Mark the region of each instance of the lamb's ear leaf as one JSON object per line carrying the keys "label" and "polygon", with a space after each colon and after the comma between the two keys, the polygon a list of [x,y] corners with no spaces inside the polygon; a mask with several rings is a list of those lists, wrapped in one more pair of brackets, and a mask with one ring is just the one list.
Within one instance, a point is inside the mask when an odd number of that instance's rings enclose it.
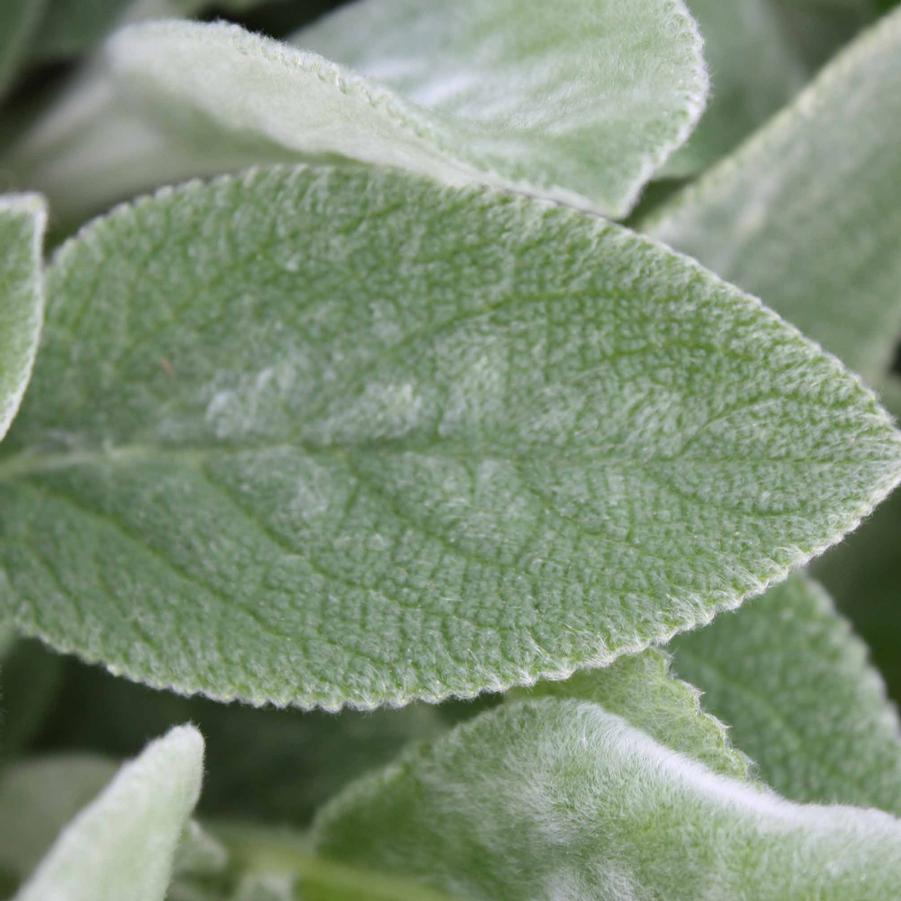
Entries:
{"label": "lamb's ear leaf", "polygon": [[896,703],[901,703],[901,657],[898,652],[901,642],[901,561],[898,554],[901,531],[901,492],[897,491],[853,535],[817,560],[811,569],[815,577],[823,582],[870,648],[874,662],[878,666],[887,682],[889,690]]}
{"label": "lamb's ear leaf", "polygon": [[0,6],[0,98],[18,73],[19,67],[26,54],[31,38],[41,18],[46,0],[4,0]]}
{"label": "lamb's ear leaf", "polygon": [[690,10],[697,20],[704,42],[704,54],[710,71],[711,97],[704,113],[687,143],[675,153],[660,171],[661,176],[682,177],[695,174],[721,158],[791,98],[805,82],[806,71],[769,0],[687,0]]}
{"label": "lamb's ear leaf", "polygon": [[148,745],[138,758],[122,766],[107,787],[66,826],[27,883],[15,897],[15,901],[46,901],[50,898],[63,898],[67,901],[163,901],[172,874],[174,854],[200,792],[204,744],[199,732],[191,726],[180,726]]}
{"label": "lamb's ear leaf", "polygon": [[719,773],[741,779],[749,777],[748,758],[732,746],[723,723],[701,709],[699,689],[676,677],[671,671],[669,655],[653,647],[640,654],[623,656],[608,667],[581,670],[565,681],[543,681],[529,689],[516,689],[505,696],[512,701],[528,698],[553,697],[591,701],[599,704],[609,712],[620,716],[661,743],[693,758]]}
{"label": "lamb's ear leaf", "polygon": [[49,273],[51,312],[31,392],[0,458],[0,563],[6,571],[1,598],[21,629],[141,681],[217,697],[334,708],[464,696],[603,664],[699,623],[755,594],[853,527],[901,476],[901,436],[860,381],[768,310],[683,257],[616,225],[544,202],[479,188],[451,189],[400,171],[304,167],[267,170],[169,190],[98,221],[58,253]]}
{"label": "lamb's ear leaf", "polygon": [[44,202],[35,195],[0,195],[0,440],[4,437],[19,407],[30,377],[42,325],[44,298],[42,247],[46,213]]}
{"label": "lamb's ear leaf", "polygon": [[803,802],[830,802],[877,807],[901,816],[901,732],[896,711],[886,698],[884,683],[867,661],[867,648],[852,632],[822,588],[805,576],[796,575],[764,595],[747,602],[739,611],[724,614],[704,629],[677,637],[671,645],[676,671],[704,691],[704,707],[730,724],[732,741],[756,762],[762,779],[786,797]]}
{"label": "lamb's ear leaf", "polygon": [[[685,140],[705,103],[706,81],[699,34],[680,0],[636,0],[630,3],[562,0],[552,6],[541,0],[459,0],[452,4],[370,0],[338,13],[297,37],[304,46],[336,52],[338,62],[222,23],[159,22],[127,27],[110,41],[95,72],[24,140],[8,164],[25,182],[46,189],[56,210],[67,218],[157,184],[259,164],[331,156],[408,169],[450,184],[487,183],[554,198],[608,214],[626,214],[655,169]],[[339,63],[355,64],[363,75]]]}
{"label": "lamb's ear leaf", "polygon": [[598,705],[574,700],[545,699],[504,705],[461,726],[427,747],[412,749],[389,768],[355,783],[325,808],[314,825],[314,848],[325,857],[416,879],[462,899],[555,897],[582,898],[666,897],[675,901],[710,897],[753,900],[811,896],[828,901],[879,901],[895,892],[901,875],[901,822],[880,810],[798,805],[751,784],[716,774],[702,765],[667,748]]}
{"label": "lamb's ear leaf", "polygon": [[901,14],[900,9],[855,41],[791,104],[724,161],[654,211],[642,230],[693,256],[725,278],[756,295],[875,384],[886,373],[901,329],[901,254],[898,237],[901,232]]}

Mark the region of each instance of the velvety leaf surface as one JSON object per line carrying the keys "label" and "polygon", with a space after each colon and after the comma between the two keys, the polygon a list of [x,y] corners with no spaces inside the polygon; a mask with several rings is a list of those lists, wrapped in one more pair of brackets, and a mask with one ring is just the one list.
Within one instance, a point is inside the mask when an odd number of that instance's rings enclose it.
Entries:
{"label": "velvety leaf surface", "polygon": [[563,0],[552,7],[539,0],[472,0],[445,5],[381,0],[351,6],[298,37],[305,47],[334,52],[338,62],[220,23],[157,22],[125,29],[110,41],[95,68],[21,144],[8,163],[23,183],[43,188],[62,217],[71,218],[155,185],[259,163],[335,156],[411,170],[449,184],[486,183],[556,198],[614,215],[626,213],[653,171],[686,138],[703,107],[707,85],[698,32],[680,0],[636,0],[630,2]]}
{"label": "velvety leaf surface", "polygon": [[19,406],[30,376],[40,334],[44,303],[42,265],[42,242],[47,214],[41,199],[33,195],[0,195],[0,440],[4,436]]}
{"label": "velvety leaf surface", "polygon": [[901,327],[901,252],[898,238],[901,228],[901,11],[897,11],[856,41],[789,106],[731,156],[657,210],[643,230],[694,257],[725,278],[756,295],[875,384],[887,371]]}
{"label": "velvety leaf surface", "polygon": [[673,901],[719,898],[753,901],[814,897],[821,901],[883,901],[894,893],[901,878],[901,821],[877,810],[797,805],[745,782],[726,778],[670,750],[593,703],[549,699],[508,705],[481,716],[425,748],[412,750],[391,768],[357,783],[324,810],[315,828],[316,849],[326,856],[388,873],[407,875],[463,899],[591,898],[595,899],[664,898]]}
{"label": "velvety leaf surface", "polygon": [[351,69],[433,115],[437,141],[449,149],[458,147],[464,162],[525,188],[616,216],[626,215],[653,171],[687,138],[703,108],[708,87],[697,29],[681,1],[639,0],[629,3],[570,0],[551,5],[533,0],[428,4],[412,0],[366,0],[340,8],[297,34],[292,42]]}
{"label": "velvety leaf surface", "polygon": [[886,699],[884,683],[867,661],[867,648],[852,632],[821,587],[804,576],[793,576],[786,582],[742,606],[739,611],[724,614],[704,629],[676,637],[671,646],[677,672],[704,691],[703,707],[730,724],[732,741],[758,764],[761,778],[783,795],[799,801],[879,807],[898,816],[901,812],[901,732],[896,711]]}
{"label": "velvety leaf surface", "polygon": [[14,901],[151,901],[163,901],[170,880],[175,849],[198,797],[202,775],[203,739],[191,726],[182,726],[150,744],[139,757],[123,766],[104,791],[67,826]]}
{"label": "velvety leaf surface", "polygon": [[755,593],[856,524],[900,477],[901,439],[873,397],[839,365],[762,307],[684,258],[605,221],[514,195],[443,188],[401,173],[304,167],[266,171],[166,191],[97,223],[58,254],[50,274],[52,313],[30,396],[0,463],[0,559],[6,572],[2,601],[23,630],[144,682],[219,697],[334,708],[466,695],[602,664],[699,622]]}
{"label": "velvety leaf surface", "polygon": [[608,667],[581,671],[564,681],[544,681],[529,689],[516,689],[508,695],[512,699],[552,697],[591,701],[601,705],[606,711],[620,716],[664,745],[689,756],[720,774],[743,779],[748,777],[748,759],[732,747],[723,724],[702,710],[697,688],[675,677],[670,668],[670,659],[666,653],[652,647],[641,654],[622,657]]}
{"label": "velvety leaf surface", "polygon": [[704,55],[710,71],[711,93],[707,107],[698,125],[685,146],[676,152],[662,170],[669,176],[682,176],[694,174],[722,157],[793,96],[804,82],[806,71],[773,6],[773,0],[687,0],[690,10],[697,20],[704,42]]}

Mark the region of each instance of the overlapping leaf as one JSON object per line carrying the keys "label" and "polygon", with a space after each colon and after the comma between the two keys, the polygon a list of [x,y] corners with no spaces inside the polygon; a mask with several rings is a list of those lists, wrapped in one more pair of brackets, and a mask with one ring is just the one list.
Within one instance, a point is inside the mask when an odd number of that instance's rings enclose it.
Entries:
{"label": "overlapping leaf", "polygon": [[69,901],[163,901],[172,872],[174,853],[199,793],[202,774],[203,740],[195,729],[187,726],[174,729],[163,738],[151,743],[138,758],[122,767],[108,787],[67,826],[27,883],[15,897],[15,901],[46,901],[51,898]]}
{"label": "overlapping leaf", "polygon": [[599,704],[609,713],[618,715],[662,744],[691,757],[718,773],[742,779],[748,778],[748,759],[733,748],[722,723],[702,710],[698,689],[676,677],[671,673],[669,656],[653,647],[640,654],[622,657],[608,667],[581,671],[564,681],[543,681],[532,688],[515,690],[507,696],[514,700],[533,697],[553,697],[589,701]]}
{"label": "overlapping leaf", "polygon": [[0,195],[0,440],[4,436],[19,406],[30,376],[40,333],[44,305],[42,265],[42,244],[46,215],[42,200],[32,195]]}
{"label": "overlapping leaf", "polygon": [[636,0],[629,2],[566,0],[551,7],[539,0],[470,0],[448,4],[370,0],[326,20],[297,37],[304,47],[334,53],[335,61],[222,24],[164,22],[126,28],[110,42],[95,69],[19,147],[8,163],[25,183],[43,188],[62,217],[73,218],[154,185],[258,163],[335,156],[407,169],[453,184],[488,183],[553,197],[614,215],[626,213],[657,166],[687,137],[705,102],[706,80],[699,34],[680,0]]}
{"label": "overlapping leaf", "polygon": [[411,751],[392,767],[356,784],[323,811],[315,829],[316,848],[326,856],[388,873],[412,877],[461,899],[589,898],[610,901],[639,897],[694,901],[703,897],[761,901],[814,897],[823,901],[882,901],[895,893],[901,877],[901,821],[879,811],[844,807],[802,806],[740,781],[723,777],[672,751],[593,703],[549,699],[508,705],[481,716],[428,747]]}
{"label": "overlapping leaf", "polygon": [[793,103],[739,149],[700,180],[667,202],[645,226],[653,235],[696,258],[727,279],[756,295],[875,384],[885,376],[901,327],[901,252],[898,241],[901,225],[901,11],[896,11],[859,39],[831,65]]}
{"label": "overlapping leaf", "polygon": [[887,702],[883,682],[868,663],[866,648],[836,613],[825,591],[805,577],[797,576],[746,604],[738,612],[724,614],[704,629],[677,637],[672,644],[677,671],[704,691],[704,707],[730,724],[732,740],[758,764],[760,777],[783,795],[799,801],[878,807],[901,816],[901,733],[895,709]]}
{"label": "overlapping leaf", "polygon": [[151,684],[259,702],[367,706],[474,693],[610,661],[733,606],[843,534],[897,481],[901,467],[901,440],[872,396],[839,365],[754,301],[659,245],[592,217],[509,194],[444,188],[402,173],[280,168],[164,192],[97,223],[59,253],[51,271],[52,313],[32,391],[0,464],[0,559],[6,572],[2,601],[23,630]]}

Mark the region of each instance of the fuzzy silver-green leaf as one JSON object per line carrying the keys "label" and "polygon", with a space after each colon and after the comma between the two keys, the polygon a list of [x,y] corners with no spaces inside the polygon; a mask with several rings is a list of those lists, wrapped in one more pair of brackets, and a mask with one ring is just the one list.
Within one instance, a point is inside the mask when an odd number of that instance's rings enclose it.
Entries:
{"label": "fuzzy silver-green leaf", "polygon": [[199,794],[202,774],[203,741],[199,733],[188,725],[171,730],[166,736],[151,743],[138,758],[124,765],[101,794],[75,817],[58,838],[24,887],[15,895],[16,901],[163,901],[171,877],[175,850]]}
{"label": "fuzzy silver-green leaf", "polygon": [[323,856],[392,875],[418,879],[425,885],[473,901],[557,898],[614,901],[637,898],[695,901],[700,898],[761,901],[809,898],[821,901],[882,901],[895,895],[901,876],[901,821],[879,810],[794,804],[769,791],[718,774],[660,744],[594,703],[546,699],[507,705],[483,715],[424,748],[413,749],[392,766],[355,784],[324,809],[314,828],[315,847]]}
{"label": "fuzzy silver-green leaf", "polygon": [[57,254],[49,274],[50,316],[31,392],[0,459],[2,602],[24,631],[149,684],[261,703],[363,707],[478,693],[610,662],[736,605],[851,529],[901,476],[901,438],[875,400],[848,372],[765,308],[686,259],[619,226],[547,203],[483,189],[451,189],[400,172],[305,167],[268,170],[165,191],[96,223]]}
{"label": "fuzzy silver-green leaf", "polygon": [[527,698],[550,697],[590,701],[619,716],[668,747],[692,757],[720,774],[742,779],[749,778],[748,758],[732,746],[723,723],[701,709],[699,689],[672,674],[669,655],[656,648],[650,648],[640,654],[624,656],[607,667],[581,670],[564,681],[542,681],[530,689],[516,689],[505,696],[512,700]]}
{"label": "fuzzy silver-green leaf", "polygon": [[484,183],[560,199],[610,215],[626,214],[653,172],[686,137],[703,109],[707,86],[700,37],[681,0],[563,0],[552,7],[539,0],[459,0],[453,4],[374,0],[350,6],[297,36],[303,50],[222,23],[158,22],[126,28],[111,39],[91,71],[23,141],[7,163],[23,183],[42,188],[65,220],[98,209],[148,187],[255,164],[334,156],[406,169],[452,184]]}

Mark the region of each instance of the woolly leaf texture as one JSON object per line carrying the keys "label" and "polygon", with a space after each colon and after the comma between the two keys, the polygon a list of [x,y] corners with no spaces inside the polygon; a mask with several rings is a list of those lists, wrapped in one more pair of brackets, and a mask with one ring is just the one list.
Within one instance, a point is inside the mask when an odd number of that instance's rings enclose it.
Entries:
{"label": "woolly leaf texture", "polygon": [[255,164],[334,156],[410,170],[450,184],[485,183],[551,197],[611,215],[626,214],[655,169],[685,140],[704,107],[707,85],[699,33],[681,0],[636,0],[630,2],[563,0],[552,8],[539,0],[466,0],[452,4],[430,4],[405,0],[369,0],[337,13],[297,36],[304,50],[248,33],[237,26],[170,21],[131,26],[112,38],[86,77],[20,145],[7,164],[23,181],[45,190],[60,216],[70,219],[154,185]]}
{"label": "woolly leaf texture", "polygon": [[399,172],[304,167],[266,170],[167,191],[101,219],[60,251],[49,272],[50,316],[31,391],[0,459],[2,602],[23,631],[150,684],[227,698],[333,708],[469,695],[605,663],[699,623],[753,595],[853,527],[898,480],[901,439],[871,394],[842,368],[765,308],[687,260],[618,226],[546,203],[478,188],[452,189]]}

